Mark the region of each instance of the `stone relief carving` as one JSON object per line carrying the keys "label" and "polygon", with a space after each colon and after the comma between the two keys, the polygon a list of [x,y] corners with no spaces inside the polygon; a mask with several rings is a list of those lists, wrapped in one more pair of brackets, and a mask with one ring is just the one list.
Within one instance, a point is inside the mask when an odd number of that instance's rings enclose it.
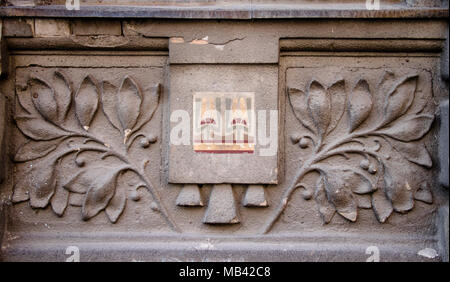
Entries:
{"label": "stone relief carving", "polygon": [[[418,88],[419,80],[428,80],[420,73],[396,74],[386,70],[376,85],[363,76],[353,82],[347,79],[335,79],[332,83],[324,82],[319,78],[308,80],[304,87],[287,87],[288,103],[298,123],[299,133],[293,132],[289,141],[307,153],[294,178],[279,200],[271,198],[271,205],[280,202],[263,228],[264,233],[269,232],[287,206],[293,192],[300,188],[305,200],[314,199],[324,223],[329,223],[336,213],[350,221],[356,221],[359,208],[372,209],[379,222],[385,222],[393,212],[406,213],[414,208],[414,199],[431,204],[432,196],[427,182],[409,181],[407,173],[393,167],[389,160],[391,156],[383,149],[387,148],[410,163],[428,169],[433,164],[423,138],[429,131],[434,119],[432,103],[429,99],[431,88]],[[64,70],[58,69],[45,76],[31,74],[25,85],[17,84],[15,118],[17,127],[27,140],[19,145],[13,161],[26,167],[16,179],[12,199],[14,203],[29,201],[31,208],[51,208],[55,214],[62,217],[73,193],[81,197],[81,218],[86,221],[104,211],[111,222],[116,223],[125,208],[127,200],[139,201],[138,188],[145,187],[153,197],[155,207],[175,231],[180,231],[161,201],[161,197],[144,170],[149,161],[130,157],[129,152],[134,147],[144,150],[157,141],[157,136],[146,133],[141,130],[152,118],[159,104],[160,86],[141,88],[137,80],[127,74],[116,81],[104,80],[97,82],[98,74],[85,73],[80,83],[75,84]],[[208,202],[204,203],[199,192],[199,186],[185,184],[176,199],[177,206],[208,206],[202,222],[209,224],[234,224],[240,221],[231,185],[214,185]],[[249,185],[241,204],[246,207],[268,207],[263,185]],[[98,134],[93,120],[100,114],[120,138],[110,141],[111,135]],[[136,180],[133,193],[128,193],[119,182],[125,173],[131,173]],[[112,158],[116,161],[106,167],[99,162]],[[315,179],[314,186],[303,180],[312,175]],[[75,169],[69,170],[62,163],[70,161]],[[339,157],[338,166],[329,161]],[[62,170],[71,174],[62,176]],[[88,152],[96,154],[84,157]]]}
{"label": "stone relief carving", "polygon": [[[14,157],[15,163],[26,163],[26,169],[23,177],[17,177],[12,198],[13,203],[28,201],[32,208],[46,208],[49,204],[55,214],[62,216],[69,202],[69,194],[82,195],[81,214],[83,220],[87,220],[104,211],[111,222],[116,222],[124,210],[128,198],[136,201],[140,200],[136,189],[144,187],[152,194],[155,206],[173,229],[178,229],[160,200],[160,195],[144,171],[149,161],[140,162],[128,156],[130,149],[137,146],[144,150],[157,141],[156,135],[144,133],[141,128],[151,120],[159,104],[160,84],[142,89],[131,75],[123,76],[117,87],[113,82],[104,80],[100,84],[94,75],[86,74],[79,85],[74,85],[69,76],[62,70],[57,70],[48,75],[52,78],[46,79],[34,74],[30,75],[26,85],[17,85],[16,98],[15,121],[18,128],[27,139],[18,149]],[[102,112],[112,127],[120,133],[122,146],[111,146],[117,140],[108,140],[98,134],[92,120]],[[131,172],[136,180],[133,193],[127,193],[118,182],[125,172]],[[63,170],[63,162],[66,158],[75,163],[69,178],[60,175]],[[116,161],[107,166],[95,163],[111,158]],[[95,157],[83,158],[86,152],[96,153]]]}
{"label": "stone relief carving", "polygon": [[[302,195],[305,200],[314,199],[325,224],[331,221],[335,213],[352,222],[357,220],[358,208],[372,208],[379,222],[384,223],[393,212],[405,213],[413,209],[415,199],[432,204],[432,196],[427,182],[417,183],[409,179],[406,171],[394,167],[389,163],[390,155],[381,151],[383,147],[392,148],[392,154],[399,154],[410,163],[427,168],[432,167],[432,161],[429,153],[421,140],[429,131],[434,119],[431,102],[426,97],[432,89],[418,90],[419,73],[413,73],[399,77],[392,72],[386,71],[376,86],[370,86],[365,77],[360,77],[353,86],[346,86],[349,80],[339,79],[328,86],[313,78],[306,85],[305,89],[287,88],[289,103],[298,122],[308,132],[303,134],[294,133],[290,137],[293,144],[297,144],[303,150],[311,150],[298,169],[291,185],[285,190],[278,207],[263,229],[264,234],[269,232],[286,207],[293,192],[298,188],[303,189]],[[315,186],[303,183],[304,177],[314,172],[316,176]],[[341,157],[337,164],[331,165],[329,159]],[[330,134],[340,125],[338,134]],[[377,107],[377,99],[382,99]]]}

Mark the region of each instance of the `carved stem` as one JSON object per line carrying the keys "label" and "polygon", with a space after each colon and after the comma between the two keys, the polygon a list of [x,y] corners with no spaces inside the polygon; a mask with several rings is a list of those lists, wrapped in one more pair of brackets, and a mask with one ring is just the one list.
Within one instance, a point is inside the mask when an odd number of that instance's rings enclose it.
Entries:
{"label": "carved stem", "polygon": [[145,174],[138,169],[134,164],[129,161],[127,157],[113,150],[105,145],[105,143],[88,133],[82,133],[72,132],[71,137],[80,137],[87,138],[105,147],[103,148],[88,147],[80,148],[72,148],[62,153],[58,158],[59,159],[65,156],[74,152],[87,151],[95,151],[102,152],[115,157],[127,164],[130,167],[127,169],[132,171],[145,183],[147,190],[151,193],[154,200],[157,204],[161,213],[172,229],[177,232],[181,232],[177,226],[174,221],[170,216],[163,204],[160,196],[158,192],[154,187],[149,179],[145,175]]}
{"label": "carved stem", "polygon": [[139,134],[135,134],[137,135],[131,136],[129,137],[126,144],[125,144],[126,146],[126,150],[129,151],[129,150],[133,144],[134,142],[135,141],[136,141],[138,137],[145,137],[145,135],[141,133]]}
{"label": "carved stem", "polygon": [[262,234],[265,234],[269,232],[273,226],[275,222],[279,217],[285,209],[290,198],[293,192],[296,188],[297,182],[307,173],[312,170],[311,165],[313,164],[314,158],[310,158],[312,159],[307,160],[301,167],[294,178],[294,180],[287,190],[284,191],[281,201],[274,213],[267,223],[263,228]]}
{"label": "carved stem", "polygon": [[[290,198],[293,192],[297,188],[297,184],[301,179],[301,178],[309,172],[316,169],[312,165],[340,152],[335,151],[331,154],[328,153],[332,150],[359,137],[372,135],[379,127],[379,125],[373,129],[361,132],[355,132],[324,147],[324,149],[319,152],[314,152],[310,158],[301,166],[293,180],[290,186],[284,192],[280,203],[272,216],[267,223],[263,228],[262,234],[265,234],[269,232],[273,226],[276,220],[278,219],[285,209]],[[319,141],[317,148],[321,148],[323,144]],[[381,161],[376,157],[379,162]]]}

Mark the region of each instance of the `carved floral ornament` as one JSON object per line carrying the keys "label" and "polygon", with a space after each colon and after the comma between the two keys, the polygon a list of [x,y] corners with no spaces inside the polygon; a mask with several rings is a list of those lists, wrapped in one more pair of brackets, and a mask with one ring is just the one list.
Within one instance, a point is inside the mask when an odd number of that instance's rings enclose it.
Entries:
{"label": "carved floral ornament", "polygon": [[[414,208],[414,199],[432,204],[432,197],[427,183],[423,183],[418,187],[411,187],[407,180],[396,174],[387,162],[388,157],[383,155],[380,150],[382,146],[389,146],[396,153],[415,165],[429,168],[433,165],[431,158],[421,139],[429,132],[435,115],[427,111],[426,103],[417,110],[411,106],[418,100],[417,89],[419,76],[416,74],[398,78],[387,71],[376,89],[371,89],[367,81],[363,78],[358,81],[350,93],[346,93],[345,80],[339,80],[328,87],[313,79],[306,87],[305,91],[294,88],[287,88],[290,105],[298,122],[307,130],[308,134],[294,134],[290,137],[293,143],[304,149],[311,147],[311,153],[303,160],[290,186],[285,191],[278,207],[263,229],[264,233],[268,232],[285,209],[292,194],[298,188],[303,189],[303,197],[307,200],[314,198],[324,223],[329,223],[336,212],[349,221],[356,221],[358,213],[359,204],[357,199],[358,195],[370,195],[371,200],[364,208],[372,208],[379,222],[384,223],[393,212],[405,213]],[[332,132],[343,119],[346,114],[346,132],[333,138],[329,138]],[[316,172],[318,176],[314,187],[309,187],[301,181],[311,172]],[[347,161],[338,166],[330,166],[325,160],[341,155]],[[384,99],[381,112],[374,111],[375,96]],[[357,166],[352,165],[351,159],[359,155],[362,159]],[[392,85],[387,92],[383,93],[388,80]],[[375,122],[365,123],[371,116]]]}
{"label": "carved floral ornament", "polygon": [[[46,208],[49,204],[55,214],[63,215],[67,206],[70,192],[85,195],[81,207],[81,215],[84,220],[88,220],[104,210],[111,222],[116,222],[124,210],[127,198],[138,200],[137,188],[145,187],[151,193],[156,206],[171,227],[176,230],[175,224],[162,204],[159,194],[144,172],[147,162],[139,163],[130,158],[128,153],[131,147],[138,145],[144,149],[157,140],[155,135],[148,136],[141,132],[142,127],[151,120],[159,104],[160,89],[159,85],[142,90],[131,76],[124,76],[118,88],[107,80],[99,84],[92,75],[86,75],[79,86],[75,89],[67,75],[61,69],[53,73],[53,80],[50,82],[33,75],[21,90],[30,95],[16,95],[15,120],[18,128],[29,140],[19,147],[14,158],[15,162],[28,164],[29,172],[15,183],[12,201],[16,203],[26,201],[34,208]],[[104,140],[96,135],[96,129],[91,127],[94,117],[99,114],[100,108],[109,122],[122,136],[122,148],[114,148],[110,145],[112,140]],[[129,195],[117,184],[120,177],[127,171],[131,171],[138,180],[134,192]],[[72,155],[77,168],[67,180],[58,177],[62,159]],[[85,152],[95,152],[100,155],[87,167],[85,159],[81,155]],[[96,165],[95,163],[107,158],[115,158],[120,164],[112,166]],[[26,98],[32,100],[31,106],[25,102]]]}
{"label": "carved floral ornament", "polygon": [[[130,75],[122,78],[117,86],[107,81],[97,82],[93,75],[86,75],[76,86],[61,69],[52,73],[51,79],[44,79],[35,75],[30,77],[25,86],[19,86],[16,97],[15,121],[18,128],[28,140],[17,148],[13,161],[26,165],[24,177],[16,177],[12,199],[14,203],[29,201],[31,208],[45,208],[50,205],[55,214],[62,216],[67,208],[71,192],[82,196],[81,218],[87,220],[104,211],[112,223],[116,222],[124,210],[128,199],[138,200],[137,188],[145,187],[151,194],[156,208],[173,230],[179,231],[162,202],[159,194],[144,171],[149,160],[138,161],[130,156],[130,149],[137,148],[144,150],[157,141],[156,136],[141,132],[143,127],[151,120],[159,104],[160,85],[142,89]],[[409,182],[394,169],[382,149],[386,147],[412,164],[430,169],[432,163],[429,153],[424,145],[423,137],[429,132],[435,116],[428,106],[429,100],[423,98],[423,90],[418,91],[419,74],[398,77],[390,73],[386,73],[377,87],[372,87],[363,77],[350,87],[347,80],[341,79],[327,86],[314,78],[303,89],[287,88],[289,103],[298,122],[298,134],[292,134],[291,141],[307,153],[297,171],[291,185],[287,187],[272,215],[263,227],[263,233],[268,232],[284,211],[294,191],[301,188],[304,199],[314,199],[324,222],[328,224],[336,213],[350,221],[357,221],[358,208],[372,208],[379,222],[385,222],[393,212],[405,213],[413,209],[415,199],[432,204],[432,198],[428,183]],[[107,140],[96,130],[95,118],[102,114],[121,139]],[[118,183],[126,172],[131,173],[136,180],[131,194]],[[317,177],[315,186],[308,184],[304,180],[311,173]],[[329,160],[337,156],[344,157],[339,166],[331,165]],[[63,160],[70,160],[76,169],[62,167]],[[360,196],[370,197],[363,207],[359,200]],[[100,162],[107,160],[115,160],[114,165],[106,166]],[[96,157],[84,158],[83,153],[95,153]],[[377,106],[375,97],[382,99],[381,108]],[[62,172],[71,174],[63,177]]]}

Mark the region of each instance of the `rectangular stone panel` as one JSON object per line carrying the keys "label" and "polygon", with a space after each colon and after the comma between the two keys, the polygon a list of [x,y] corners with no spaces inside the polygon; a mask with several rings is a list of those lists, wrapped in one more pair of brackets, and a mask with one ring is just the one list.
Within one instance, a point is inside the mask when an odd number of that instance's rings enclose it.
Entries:
{"label": "rectangular stone panel", "polygon": [[153,182],[159,182],[160,168],[159,164],[160,154],[159,146],[154,144],[160,141],[161,110],[158,111],[160,99],[163,67],[131,67],[91,68],[63,67],[58,68],[38,66],[34,67],[20,67],[16,69],[15,121],[18,129],[11,137],[15,145],[14,154],[14,192],[11,201],[18,203],[29,201],[31,208],[44,208],[50,206],[54,213],[62,217],[71,206],[82,207],[81,218],[86,221],[96,215],[104,209],[110,222],[117,222],[124,211],[126,200],[132,188],[134,182],[154,190]]}
{"label": "rectangular stone panel", "polygon": [[[169,104],[171,119],[170,127],[169,162],[169,183],[217,183],[276,184],[278,179],[278,168],[277,164],[278,152],[278,74],[277,67],[269,65],[265,66],[254,65],[250,66],[226,65],[212,66],[201,65],[197,66],[171,66],[171,72],[170,87],[171,91]],[[192,128],[201,117],[196,117],[195,105],[198,99],[200,109],[196,112],[202,115],[202,97],[204,110],[222,108],[223,121],[228,108],[235,117],[229,120],[230,126],[236,128],[223,137],[221,132],[218,140],[209,142],[208,144],[217,143],[211,147],[197,139],[198,135]],[[212,119],[205,116],[203,122],[205,127]],[[238,134],[242,130],[235,127],[242,127],[243,133],[241,137],[232,136]],[[217,154],[204,153],[213,151],[223,153]],[[187,131],[181,132],[183,126],[187,127]],[[249,122],[248,126],[243,124]]]}

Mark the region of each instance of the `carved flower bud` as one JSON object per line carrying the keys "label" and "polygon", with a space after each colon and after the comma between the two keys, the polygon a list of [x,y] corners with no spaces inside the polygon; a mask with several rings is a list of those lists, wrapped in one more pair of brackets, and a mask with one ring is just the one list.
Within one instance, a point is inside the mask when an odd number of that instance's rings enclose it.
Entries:
{"label": "carved flower bud", "polygon": [[149,135],[148,139],[150,143],[155,143],[157,141],[157,137],[154,135]]}
{"label": "carved flower bud", "polygon": [[150,205],[150,208],[154,211],[159,211],[159,208],[156,202],[152,202]]}
{"label": "carved flower bud", "polygon": [[377,167],[375,165],[371,164],[368,169],[368,172],[371,174],[375,174],[377,171]]}
{"label": "carved flower bud", "polygon": [[295,133],[291,135],[290,138],[292,143],[294,144],[298,143],[301,138],[301,135],[297,133]]}
{"label": "carved flower bud", "polygon": [[303,149],[308,147],[308,142],[307,138],[302,137],[299,141],[299,145],[301,149],[302,148]]}
{"label": "carved flower bud", "polygon": [[370,165],[368,160],[367,159],[363,159],[360,163],[360,167],[365,170],[368,170],[369,169],[369,165]]}
{"label": "carved flower bud", "polygon": [[142,138],[140,141],[140,146],[143,148],[148,148],[150,144],[150,142],[148,138]]}
{"label": "carved flower bud", "polygon": [[133,201],[139,201],[141,198],[139,194],[136,190],[135,190],[131,192],[130,197]]}
{"label": "carved flower bud", "polygon": [[310,200],[312,198],[313,194],[313,192],[309,190],[305,189],[304,189],[302,193],[303,198],[306,200]]}
{"label": "carved flower bud", "polygon": [[84,159],[80,158],[77,158],[75,161],[75,162],[78,167],[82,167],[86,164],[85,163]]}

